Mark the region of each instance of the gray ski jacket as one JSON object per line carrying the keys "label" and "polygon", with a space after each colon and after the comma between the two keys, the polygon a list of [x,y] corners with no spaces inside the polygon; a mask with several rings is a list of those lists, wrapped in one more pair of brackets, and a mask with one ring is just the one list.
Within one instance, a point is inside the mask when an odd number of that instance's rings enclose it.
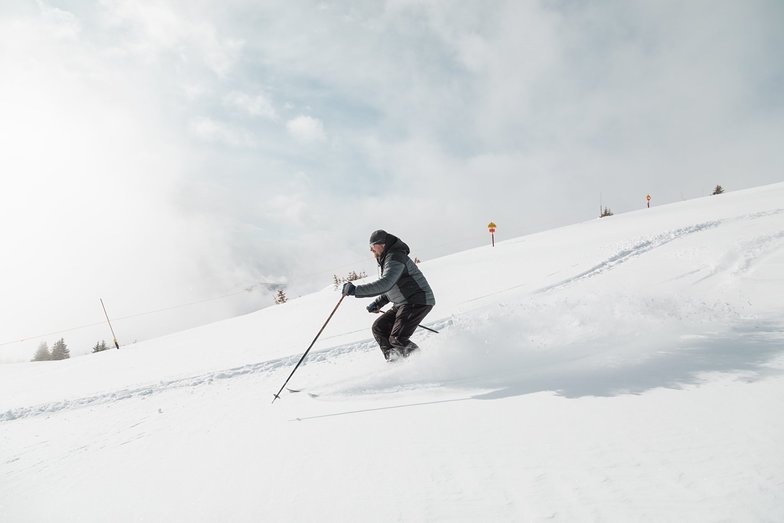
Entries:
{"label": "gray ski jacket", "polygon": [[381,277],[375,282],[356,286],[356,297],[369,297],[378,296],[375,301],[379,308],[390,302],[395,306],[407,304],[414,305],[435,305],[435,299],[432,290],[424,276],[417,266],[409,257],[410,249],[403,241],[388,233],[384,251],[377,261],[381,269]]}

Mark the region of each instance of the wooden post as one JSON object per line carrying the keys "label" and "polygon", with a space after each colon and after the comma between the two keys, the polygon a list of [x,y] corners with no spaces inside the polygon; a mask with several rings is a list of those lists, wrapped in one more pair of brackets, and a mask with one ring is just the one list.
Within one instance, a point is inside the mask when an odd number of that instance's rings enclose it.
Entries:
{"label": "wooden post", "polygon": [[110,321],[103,301],[102,298],[99,298],[100,301],[106,318],[112,334],[114,344],[117,349],[119,349],[120,348],[114,332]]}

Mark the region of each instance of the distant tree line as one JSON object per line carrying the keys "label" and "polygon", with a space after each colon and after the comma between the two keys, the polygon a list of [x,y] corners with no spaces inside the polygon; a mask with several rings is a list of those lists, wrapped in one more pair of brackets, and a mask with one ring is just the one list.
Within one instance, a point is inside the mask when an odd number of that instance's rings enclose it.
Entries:
{"label": "distant tree line", "polygon": [[[63,338],[56,341],[51,350],[50,350],[47,342],[41,342],[32,360],[30,361],[46,361],[61,360],[70,358],[70,352]],[[101,352],[109,349],[105,341],[103,340],[96,343],[92,350],[93,353]]]}
{"label": "distant tree line", "polygon": [[70,358],[70,352],[63,338],[57,340],[50,351],[47,342],[41,342],[36,352],[32,361],[44,361],[61,360]]}
{"label": "distant tree line", "polygon": [[364,271],[358,274],[356,271],[350,271],[346,277],[340,277],[333,274],[333,281],[334,289],[336,290],[341,287],[345,283],[351,281],[355,281],[367,277],[367,275]]}

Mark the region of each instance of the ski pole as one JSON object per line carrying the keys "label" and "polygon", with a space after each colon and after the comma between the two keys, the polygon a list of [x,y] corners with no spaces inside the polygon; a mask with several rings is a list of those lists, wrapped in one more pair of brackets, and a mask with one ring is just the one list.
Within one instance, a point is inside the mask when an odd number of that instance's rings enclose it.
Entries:
{"label": "ski pole", "polygon": [[313,340],[310,345],[304,353],[297,364],[292,371],[284,383],[276,395],[275,393],[273,398],[272,403],[277,399],[284,388],[305,358],[323,331],[326,326],[329,322],[339,306],[342,302],[345,297],[343,294],[335,307]]}

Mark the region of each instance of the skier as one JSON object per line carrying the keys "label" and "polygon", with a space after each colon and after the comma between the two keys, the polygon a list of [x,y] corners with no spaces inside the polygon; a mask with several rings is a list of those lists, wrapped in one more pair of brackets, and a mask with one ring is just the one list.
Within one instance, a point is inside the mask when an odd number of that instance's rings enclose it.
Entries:
{"label": "skier", "polygon": [[370,235],[370,248],[381,269],[381,277],[375,282],[356,286],[351,282],[345,283],[341,291],[344,296],[353,295],[357,297],[377,297],[366,309],[371,313],[380,313],[383,306],[392,301],[393,307],[373,322],[372,332],[388,362],[407,356],[419,347],[408,339],[435,304],[434,294],[424,276],[417,266],[409,257],[410,249],[402,240],[382,230],[377,230]]}

